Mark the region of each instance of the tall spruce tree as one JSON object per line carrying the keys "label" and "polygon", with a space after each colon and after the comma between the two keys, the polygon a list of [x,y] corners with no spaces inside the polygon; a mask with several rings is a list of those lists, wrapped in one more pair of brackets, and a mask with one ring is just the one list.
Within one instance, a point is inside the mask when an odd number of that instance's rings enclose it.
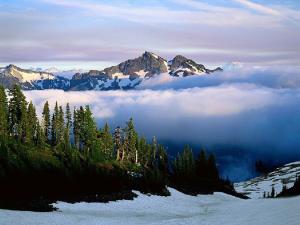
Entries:
{"label": "tall spruce tree", "polygon": [[43,108],[42,116],[42,120],[43,132],[47,142],[50,143],[51,126],[50,111],[49,105],[48,101],[46,101]]}
{"label": "tall spruce tree", "polygon": [[32,102],[30,100],[29,106],[28,104],[27,115],[26,113],[27,117],[26,134],[26,141],[29,143],[35,143],[39,127],[38,120],[36,113],[35,107],[34,106]]}
{"label": "tall spruce tree", "polygon": [[138,151],[137,146],[138,140],[138,136],[134,126],[133,120],[131,117],[130,119],[127,123],[127,125],[125,129],[125,140],[126,146],[125,146],[127,153],[127,160],[131,162],[138,163]]}
{"label": "tall spruce tree", "polygon": [[200,153],[196,162],[196,171],[197,175],[201,178],[206,178],[207,176],[208,171],[207,166],[207,161],[206,154],[204,149],[203,148],[200,152]]}
{"label": "tall spruce tree", "polygon": [[105,123],[105,125],[102,131],[101,132],[101,148],[107,160],[108,159],[113,159],[113,140],[112,136],[110,132],[110,129],[107,123]]}
{"label": "tall spruce tree", "polygon": [[210,154],[209,158],[208,159],[207,164],[208,176],[210,179],[217,180],[219,179],[219,175],[215,160],[215,158],[213,154]]}
{"label": "tall spruce tree", "polygon": [[6,136],[8,133],[8,103],[6,94],[5,90],[3,86],[0,86],[0,136]]}
{"label": "tall spruce tree", "polygon": [[65,144],[64,143],[65,127],[64,114],[62,106],[59,106],[59,109],[57,121],[58,121],[57,126],[57,134],[58,144],[63,145],[61,144]]}
{"label": "tall spruce tree", "polygon": [[58,129],[59,125],[59,109],[57,101],[55,104],[54,111],[52,115],[51,128],[51,142],[53,146],[56,146],[58,144],[59,140],[59,133]]}
{"label": "tall spruce tree", "polygon": [[26,134],[27,116],[26,117],[27,109],[27,103],[26,98],[22,92],[20,87],[16,84],[9,92],[10,97],[9,104],[9,130],[11,135],[16,137],[19,141],[25,142],[26,138]]}
{"label": "tall spruce tree", "polygon": [[115,129],[114,133],[114,137],[113,139],[115,151],[116,156],[116,160],[119,161],[123,160],[123,143],[122,134],[122,130],[119,126]]}
{"label": "tall spruce tree", "polygon": [[70,109],[69,103],[67,103],[66,108],[65,122],[64,139],[64,146],[66,150],[69,150],[71,148],[70,137],[71,133],[70,135],[72,123],[72,117]]}
{"label": "tall spruce tree", "polygon": [[99,153],[100,149],[96,149],[99,148],[99,140],[97,140],[97,132],[98,134],[97,127],[96,122],[95,122],[90,109],[89,106],[86,106],[83,112],[83,122],[82,129],[80,132],[80,133],[82,137],[82,141],[84,145],[84,150],[87,156],[93,151],[93,154],[97,154]]}

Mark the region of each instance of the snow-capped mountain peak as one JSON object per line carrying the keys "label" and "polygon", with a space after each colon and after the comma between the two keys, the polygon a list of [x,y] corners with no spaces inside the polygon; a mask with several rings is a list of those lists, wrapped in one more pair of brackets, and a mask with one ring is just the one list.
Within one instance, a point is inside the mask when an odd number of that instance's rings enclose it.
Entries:
{"label": "snow-capped mountain peak", "polygon": [[[91,70],[87,72],[81,70],[61,71],[54,67],[44,70],[25,70],[13,65],[0,69],[0,83],[6,87],[10,87],[14,84],[21,84],[22,89],[46,89],[53,88],[67,90],[105,90],[128,89],[132,89],[144,81],[160,74],[167,74],[174,77],[182,76],[183,77],[194,75],[203,75],[212,73],[216,71],[222,71],[221,67],[214,70],[208,70],[205,66],[183,56],[179,55],[175,57],[169,62],[165,59],[154,53],[146,51],[140,56],[136,58],[127,60],[117,65],[106,68],[102,70]],[[72,79],[68,79],[72,75]]]}
{"label": "snow-capped mountain peak", "polygon": [[8,76],[12,76],[16,78],[22,82],[30,82],[38,80],[51,80],[55,79],[55,76],[49,73],[43,72],[37,72],[35,71],[22,69],[12,64],[11,64],[5,68],[2,72],[4,75]]}

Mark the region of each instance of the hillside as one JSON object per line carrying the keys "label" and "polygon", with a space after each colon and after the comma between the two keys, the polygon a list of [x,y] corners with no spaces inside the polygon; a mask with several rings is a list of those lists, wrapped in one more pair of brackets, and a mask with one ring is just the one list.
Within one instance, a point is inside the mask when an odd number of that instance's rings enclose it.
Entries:
{"label": "hillside", "polygon": [[275,191],[277,194],[281,192],[284,184],[289,188],[293,186],[296,179],[300,174],[300,161],[296,162],[290,163],[276,169],[268,174],[264,176],[257,177],[248,181],[236,183],[235,182],[234,186],[237,191],[246,195],[251,198],[262,198],[265,193],[271,192],[272,186],[274,186]]}

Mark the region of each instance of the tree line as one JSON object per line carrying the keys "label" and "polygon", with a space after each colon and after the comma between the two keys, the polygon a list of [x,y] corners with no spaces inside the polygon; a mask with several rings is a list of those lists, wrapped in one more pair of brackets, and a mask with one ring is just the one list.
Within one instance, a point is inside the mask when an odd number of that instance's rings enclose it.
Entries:
{"label": "tree line", "polygon": [[[27,209],[38,210],[51,210],[48,203],[58,200],[73,201],[83,200],[88,201],[105,201],[102,199],[119,199],[130,198],[134,195],[131,189],[136,189],[144,192],[157,194],[168,195],[166,184],[190,194],[209,193],[216,191],[226,191],[232,193],[235,191],[229,181],[222,180],[219,175],[214,156],[206,154],[204,150],[196,157],[188,146],[171,161],[164,146],[158,143],[154,136],[150,142],[144,137],[139,136],[135,128],[132,117],[123,127],[117,127],[112,131],[106,122],[102,129],[98,127],[89,106],[82,106],[72,109],[69,104],[62,106],[56,102],[52,110],[49,103],[45,102],[40,120],[33,102],[28,102],[20,87],[16,85],[9,91],[0,86],[0,183],[0,207],[13,208],[23,206]],[[27,206],[34,199],[38,204]]]}

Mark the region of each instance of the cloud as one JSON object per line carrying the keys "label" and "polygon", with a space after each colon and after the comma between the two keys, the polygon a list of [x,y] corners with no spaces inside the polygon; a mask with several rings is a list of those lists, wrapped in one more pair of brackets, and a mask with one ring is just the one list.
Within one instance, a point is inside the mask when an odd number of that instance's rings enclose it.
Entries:
{"label": "cloud", "polygon": [[[72,107],[82,105],[90,105],[99,126],[103,126],[106,121],[114,128],[119,125],[124,125],[129,118],[133,117],[139,134],[145,136],[150,139],[154,136],[167,145],[170,154],[177,152],[186,143],[191,144],[197,152],[203,145],[210,150],[216,152],[221,163],[223,174],[230,175],[233,179],[249,177],[252,173],[251,168],[255,159],[273,160],[277,163],[300,159],[300,77],[299,68],[261,68],[237,67],[231,71],[202,77],[174,78],[163,75],[153,79],[152,85],[147,84],[139,90],[125,91],[100,91],[66,92],[58,90],[36,91],[25,91],[26,96],[36,104],[40,114],[44,103],[47,99],[53,108],[56,100],[61,104],[70,103]],[[240,168],[249,168],[242,175],[236,171]],[[238,154],[239,161],[235,160]]]}
{"label": "cloud", "polygon": [[274,16],[281,16],[281,13],[278,11],[269,7],[264,6],[260,4],[252,2],[248,0],[234,0],[234,1],[239,3],[249,8],[259,12],[262,13]]}
{"label": "cloud", "polygon": [[143,82],[139,88],[142,89],[146,89],[148,88],[157,90],[158,89],[182,89],[196,87],[207,87],[216,86],[224,84],[249,84],[266,87],[274,89],[281,89],[288,88],[286,89],[300,88],[300,67],[296,66],[254,66],[238,63],[230,63],[222,66],[225,71],[223,72],[218,72],[211,75],[201,76],[194,76],[178,78],[170,76],[167,74],[163,74],[147,80]]}
{"label": "cloud", "polygon": [[136,57],[146,50],[155,52],[166,58],[171,58],[178,54],[185,55],[202,63],[220,63],[234,61],[253,62],[261,64],[299,64],[300,40],[299,24],[300,18],[299,10],[280,5],[270,5],[274,10],[279,11],[284,16],[275,16],[251,10],[241,7],[239,3],[222,5],[207,1],[177,0],[143,2],[137,1],[110,1],[46,0],[40,1],[30,0],[28,5],[8,3],[1,7],[0,14],[0,26],[5,27],[5,31],[0,34],[0,57],[2,63],[65,61],[101,61],[118,63],[131,58]]}

